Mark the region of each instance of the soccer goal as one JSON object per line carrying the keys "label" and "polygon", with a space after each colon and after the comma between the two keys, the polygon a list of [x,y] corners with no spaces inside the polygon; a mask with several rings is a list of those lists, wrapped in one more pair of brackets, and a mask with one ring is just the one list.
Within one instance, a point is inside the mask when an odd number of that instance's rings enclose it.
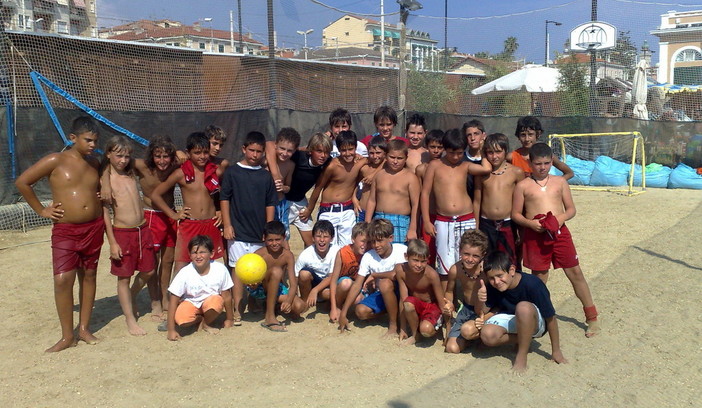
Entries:
{"label": "soccer goal", "polygon": [[549,136],[549,143],[557,157],[573,169],[575,175],[569,182],[574,190],[592,190],[618,192],[629,196],[642,193],[646,190],[645,175],[645,167],[646,163],[643,137],[638,131],[628,132],[561,134],[553,134]]}

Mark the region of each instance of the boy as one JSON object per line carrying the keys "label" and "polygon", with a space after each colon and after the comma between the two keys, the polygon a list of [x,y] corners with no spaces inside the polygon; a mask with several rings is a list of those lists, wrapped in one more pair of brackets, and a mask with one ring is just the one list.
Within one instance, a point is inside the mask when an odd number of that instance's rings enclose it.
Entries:
{"label": "boy", "polygon": [[242,147],[243,159],[230,167],[226,170],[222,179],[222,189],[220,195],[224,237],[227,241],[227,247],[229,266],[232,270],[232,278],[234,283],[233,296],[235,310],[234,317],[234,325],[240,325],[244,306],[244,289],[243,284],[235,273],[235,264],[241,256],[254,252],[263,246],[263,235],[265,224],[273,220],[277,198],[274,182],[271,174],[261,166],[264,158],[265,137],[261,132],[252,131],[247,134]]}
{"label": "boy", "polygon": [[[461,129],[466,138],[468,145],[465,155],[464,160],[470,162],[477,164],[480,164],[482,160],[482,149],[484,140],[486,136],[484,125],[478,120],[474,119],[464,124]],[[474,177],[470,174],[468,178],[467,189],[468,193],[472,200],[474,197]]]}
{"label": "boy", "polygon": [[167,339],[175,342],[181,338],[176,329],[176,325],[183,327],[198,325],[198,329],[214,335],[219,330],[211,326],[223,310],[227,313],[223,325],[225,329],[233,326],[233,309],[230,288],[234,285],[227,269],[223,264],[211,261],[214,247],[211,237],[204,235],[197,235],[188,242],[188,251],[192,262],[187,265],[176,275],[168,289],[170,294],[167,324]]}
{"label": "boy", "polygon": [[279,221],[270,221],[264,227],[263,238],[266,245],[255,252],[266,261],[267,269],[263,282],[256,287],[251,294],[255,297],[255,293],[261,293],[266,299],[265,321],[260,326],[272,331],[287,331],[284,323],[277,320],[275,313],[276,304],[279,303],[281,312],[292,314],[295,318],[308,308],[302,299],[296,296],[296,291],[290,291],[285,284],[286,273],[289,286],[297,288],[297,280],[294,270],[294,256],[288,249],[284,248],[285,236],[285,226]]}
{"label": "boy", "polygon": [[[350,130],[352,125],[351,116],[347,110],[342,108],[336,108],[329,116],[329,125],[330,129],[328,134],[332,142],[332,150],[329,157],[335,158],[338,157],[340,153],[336,144],[334,143],[340,132]],[[357,140],[356,150],[356,154],[364,157],[368,157],[368,151],[366,145]]]}
{"label": "boy", "polygon": [[[480,286],[477,281],[486,277],[482,273],[481,263],[487,252],[488,243],[487,236],[478,230],[468,230],[461,237],[459,259],[449,270],[446,289],[444,295],[448,302],[443,310],[444,315],[448,317],[452,315],[456,301],[460,301],[461,305],[448,334],[444,352],[458,354],[468,347],[470,341],[478,339],[480,334],[479,325],[484,321],[484,317],[476,315],[475,306],[483,307],[477,304],[477,292]],[[458,299],[454,299],[454,294],[459,288]]]}
{"label": "boy", "polygon": [[[332,149],[330,138],[321,133],[315,133],[309,140],[306,151],[296,151],[290,159],[295,165],[290,185],[290,190],[284,195],[289,204],[289,212],[288,225],[296,225],[306,248],[312,244],[312,232],[313,222],[310,218],[310,213],[306,211],[308,202],[305,196],[308,191],[318,180],[322,172],[329,162],[329,155]],[[270,160],[268,164],[274,180],[279,180],[283,179],[276,161]],[[276,143],[267,141],[266,148],[266,157],[276,157]]]}
{"label": "boy", "polygon": [[553,161],[552,149],[544,143],[537,143],[530,148],[529,155],[532,168],[531,176],[518,183],[514,190],[511,216],[514,221],[524,228],[523,244],[524,266],[528,268],[546,284],[551,263],[556,268],[562,268],[572,285],[575,293],[582,304],[588,327],[586,334],[587,338],[596,335],[599,331],[596,308],[593,302],[589,287],[581,269],[571,235],[565,223],[576,215],[576,211],[569,186],[564,177],[549,174]]}
{"label": "boy", "polygon": [[[219,190],[219,179],[222,169],[210,161],[209,146],[209,140],[203,132],[194,132],[189,135],[186,141],[186,147],[189,158],[180,168],[175,170],[168,178],[154,189],[151,195],[152,204],[172,219],[178,221],[175,255],[175,269],[176,273],[186,265],[190,259],[187,246],[190,240],[197,235],[206,235],[211,238],[214,246],[212,258],[217,259],[222,257],[224,252],[221,233],[218,228],[220,221],[216,214],[215,204],[211,195]],[[183,208],[176,213],[163,198],[172,190],[177,183],[180,187],[183,200]]]}
{"label": "boy", "polygon": [[513,265],[520,269],[517,257],[515,242],[516,231],[511,221],[512,197],[515,186],[524,179],[524,171],[506,162],[506,155],[509,150],[509,142],[507,137],[500,133],[495,133],[488,136],[484,143],[483,153],[493,168],[489,175],[475,178],[475,185],[474,208],[479,229],[485,233],[488,238],[488,252],[499,250],[507,253]]}
{"label": "boy", "polygon": [[[515,134],[523,146],[508,154],[507,161],[523,170],[527,178],[530,174],[532,169],[529,163],[529,149],[536,143],[543,132],[540,121],[536,117],[530,116],[526,116],[518,119]],[[553,165],[563,173],[563,177],[568,181],[574,174],[571,168],[554,156],[553,155]]]}
{"label": "boy", "polygon": [[371,135],[366,136],[361,142],[368,147],[373,136],[380,135],[388,142],[391,140],[399,139],[409,146],[409,140],[403,137],[398,137],[393,135],[393,131],[398,122],[397,114],[393,108],[389,106],[380,106],[374,113],[374,122],[377,132]]}
{"label": "boy", "polygon": [[398,310],[397,289],[394,269],[397,264],[404,263],[407,247],[403,244],[393,243],[393,226],[387,219],[375,219],[368,226],[368,241],[372,249],[364,254],[359,265],[358,274],[347,296],[340,314],[339,323],[339,328],[341,332],[348,330],[347,312],[359,294],[375,287],[376,290],[369,294],[355,306],[355,315],[362,320],[367,320],[375,317],[387,310],[389,320],[388,329],[384,337],[396,337],[398,332]]}
{"label": "boy", "polygon": [[[152,234],[145,222],[143,207],[137,186],[132,158],[132,146],[124,136],[114,136],[107,143],[102,167],[110,170],[104,175],[110,185],[113,195],[112,205],[104,204],[103,209],[107,236],[110,247],[111,273],[118,278],[117,290],[119,302],[126,320],[128,331],[131,335],[145,335],[146,331],[137,324],[136,296],[153,274],[155,266],[155,258]],[[140,271],[130,289],[130,281],[136,270]],[[112,210],[114,217],[110,218],[110,210]]]}
{"label": "boy", "polygon": [[365,222],[365,218],[367,203],[370,196],[370,191],[374,177],[384,164],[387,152],[387,143],[383,137],[379,135],[372,138],[368,149],[369,152],[366,166],[362,167],[360,172],[362,178],[365,182],[360,182],[354,196],[354,209],[357,215],[357,222]]}
{"label": "boy", "polygon": [[427,265],[429,249],[426,243],[416,238],[408,242],[405,258],[407,262],[395,266],[394,271],[398,283],[400,295],[400,307],[401,319],[400,340],[405,345],[412,345],[420,340],[420,334],[424,337],[433,337],[436,333],[436,326],[440,324],[441,310],[438,303],[444,301],[444,307],[448,307],[448,302],[443,295],[439,276],[433,268]]}
{"label": "boy", "polygon": [[[329,316],[331,322],[338,322],[340,311],[339,306],[344,304],[350,289],[357,276],[360,262],[366,250],[367,238],[368,224],[364,222],[360,222],[353,226],[351,244],[342,247],[337,253],[331,277],[330,288],[330,296],[331,304]],[[355,305],[362,300],[361,294],[356,297]]]}
{"label": "boy", "polygon": [[336,230],[334,244],[341,247],[350,243],[351,239],[351,231],[356,222],[356,215],[353,204],[353,195],[360,178],[360,170],[367,163],[367,159],[356,160],[356,134],[352,131],[342,131],[336,138],[335,142],[340,152],[340,156],[333,159],[324,171],[310,198],[306,213],[311,214],[314,210],[321,191],[322,199],[317,219],[330,221]]}
{"label": "boy", "polygon": [[[301,252],[295,264],[295,275],[298,279],[300,293],[302,300],[306,302],[306,306],[310,307],[315,306],[319,297],[325,300],[329,300],[330,296],[330,290],[329,288],[333,267],[339,247],[332,244],[335,231],[334,226],[328,220],[319,220],[314,226],[312,231],[314,244]],[[298,288],[291,285],[290,291],[295,293]]]}
{"label": "boy", "polygon": [[[436,237],[437,249],[437,270],[440,275],[446,275],[449,269],[458,259],[458,249],[460,238],[467,229],[476,229],[476,223],[473,211],[473,206],[466,190],[466,186],[468,174],[479,175],[489,174],[491,167],[487,160],[483,159],[482,166],[468,162],[464,162],[462,158],[467,147],[467,141],[459,129],[451,129],[445,133],[442,143],[446,154],[441,159],[430,162],[424,175],[421,199],[422,216],[424,224],[424,230],[428,235]],[[431,212],[430,201],[432,194],[435,200],[436,208],[436,219],[432,224],[430,216]]]}
{"label": "boy", "polygon": [[412,172],[416,171],[417,166],[427,161],[428,154],[424,142],[426,134],[426,126],[424,116],[417,114],[413,114],[408,120],[406,127],[405,134],[406,137],[409,141],[409,148],[407,161],[406,165]]}
{"label": "boy", "polygon": [[384,167],[375,175],[366,209],[366,222],[370,222],[374,218],[386,218],[394,225],[394,243],[404,243],[417,237],[417,214],[419,205],[420,185],[419,181],[414,173],[405,167],[408,149],[406,144],[398,140],[393,140],[388,143],[388,151]]}
{"label": "boy", "polygon": [[229,161],[223,158],[218,157],[219,153],[220,153],[223,146],[226,141],[227,137],[222,128],[214,125],[208,125],[205,130],[205,135],[207,136],[210,143],[210,160],[215,164],[221,167],[223,172],[229,165]]}
{"label": "boy", "polygon": [[[288,222],[289,208],[287,200],[284,195],[290,191],[293,172],[295,168],[295,163],[290,160],[292,156],[298,149],[301,139],[299,134],[295,129],[287,127],[280,130],[277,135],[275,145],[275,160],[282,178],[274,180],[276,190],[278,193],[278,204],[276,205],[275,216],[276,220],[282,222],[286,229],[286,238],[289,238],[289,226]],[[268,162],[268,170],[271,171],[271,166]]]}
{"label": "boy", "polygon": [[481,311],[485,313],[495,313],[484,324],[480,332],[481,340],[488,348],[508,344],[517,344],[517,353],[511,369],[518,375],[527,371],[527,355],[532,339],[541,337],[548,331],[552,349],[552,360],[559,364],[567,362],[560,349],[557,320],[548,289],[542,281],[533,275],[516,272],[515,267],[510,263],[508,254],[495,252],[486,257],[484,264],[485,273],[490,285],[487,288],[482,278],[479,282],[478,300],[485,303]]}
{"label": "boy", "polygon": [[[433,129],[426,134],[425,141],[429,155],[429,160],[421,164],[416,168],[415,173],[419,180],[421,185],[429,163],[432,161],[440,159],[444,151],[442,141],[445,132],[438,129]],[[429,253],[428,264],[434,267],[436,264],[436,238],[426,233],[423,227],[423,217],[420,213],[418,216],[418,229],[422,239],[429,247]],[[434,197],[430,195],[429,212],[430,222],[434,222],[436,218],[436,213]],[[421,192],[420,194],[420,209],[421,207]]]}
{"label": "boy", "polygon": [[[97,344],[97,339],[89,330],[90,319],[94,303],[96,286],[96,273],[105,228],[101,205],[97,196],[99,180],[98,173],[99,162],[91,155],[96,147],[99,130],[98,124],[90,117],[84,116],[74,119],[68,139],[73,143],[71,148],[59,153],[53,153],[44,157],[21,174],[15,181],[15,185],[28,204],[37,214],[54,222],[52,230],[52,249],[54,296],[62,333],[61,339],[45,351],[57,352],[76,345],[78,339],[90,344]],[[33,188],[34,184],[44,177],[48,178],[52,194],[52,203],[45,207],[41,203]],[[73,331],[73,286],[77,275],[80,288],[80,310],[77,340]]]}

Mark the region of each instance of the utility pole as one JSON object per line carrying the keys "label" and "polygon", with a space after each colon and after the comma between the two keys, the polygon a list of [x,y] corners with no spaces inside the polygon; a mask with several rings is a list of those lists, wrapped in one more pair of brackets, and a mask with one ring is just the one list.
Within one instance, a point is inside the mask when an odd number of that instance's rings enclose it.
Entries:
{"label": "utility pole", "polygon": [[[590,94],[589,92],[590,109],[589,110],[590,116],[595,116],[597,112],[595,87],[596,83],[596,50],[592,49],[590,52]],[[591,7],[591,21],[597,21],[597,0],[592,0]]]}

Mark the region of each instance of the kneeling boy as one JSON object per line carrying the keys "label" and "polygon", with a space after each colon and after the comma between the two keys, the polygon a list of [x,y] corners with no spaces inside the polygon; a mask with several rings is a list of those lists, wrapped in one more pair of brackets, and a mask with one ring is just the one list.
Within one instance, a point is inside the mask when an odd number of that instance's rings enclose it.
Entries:
{"label": "kneeling boy", "polygon": [[552,348],[552,359],[557,363],[567,363],[560,349],[558,325],[550,294],[544,283],[535,275],[518,273],[506,253],[496,252],[487,256],[484,262],[484,269],[490,285],[486,287],[484,282],[480,280],[481,287],[478,292],[478,300],[485,303],[481,311],[496,313],[487,320],[482,328],[480,337],[483,343],[490,347],[512,344],[517,344],[517,353],[512,369],[517,373],[524,373],[527,368],[527,356],[532,338],[540,338],[548,331]]}
{"label": "kneeling boy", "polygon": [[176,326],[185,327],[198,324],[198,330],[202,329],[210,333],[217,333],[218,329],[211,326],[215,319],[225,310],[227,315],[223,327],[228,328],[233,325],[233,304],[230,290],[233,285],[228,269],[223,264],[212,261],[214,245],[210,237],[205,235],[198,235],[189,241],[188,246],[191,262],[178,272],[168,289],[170,293],[168,320],[168,331],[167,338],[172,341],[180,340],[180,336],[176,330]]}
{"label": "kneeling boy", "polygon": [[[344,304],[353,283],[357,276],[360,262],[366,250],[368,224],[364,222],[360,222],[353,227],[352,231],[351,244],[345,246],[340,249],[337,254],[331,278],[330,289],[330,297],[331,303],[330,314],[330,321],[337,322],[339,318],[340,312],[339,306]],[[362,295],[357,295],[355,304],[359,303],[362,299]]]}
{"label": "kneeling boy", "polygon": [[436,327],[440,324],[441,310],[439,302],[450,304],[442,295],[443,293],[439,277],[436,271],[428,265],[429,248],[425,242],[414,238],[407,243],[406,262],[395,266],[394,271],[399,287],[401,301],[400,306],[401,323],[400,338],[407,345],[414,344],[420,340],[420,334],[424,337],[433,337],[436,333]]}

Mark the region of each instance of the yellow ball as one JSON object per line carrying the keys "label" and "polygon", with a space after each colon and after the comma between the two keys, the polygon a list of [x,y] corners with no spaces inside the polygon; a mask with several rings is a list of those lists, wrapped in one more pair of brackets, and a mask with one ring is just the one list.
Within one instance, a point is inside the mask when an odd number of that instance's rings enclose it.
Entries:
{"label": "yellow ball", "polygon": [[259,254],[249,253],[251,254],[246,254],[239,258],[235,267],[235,273],[244,284],[253,284],[260,283],[264,278],[267,271],[267,266],[265,261]]}

